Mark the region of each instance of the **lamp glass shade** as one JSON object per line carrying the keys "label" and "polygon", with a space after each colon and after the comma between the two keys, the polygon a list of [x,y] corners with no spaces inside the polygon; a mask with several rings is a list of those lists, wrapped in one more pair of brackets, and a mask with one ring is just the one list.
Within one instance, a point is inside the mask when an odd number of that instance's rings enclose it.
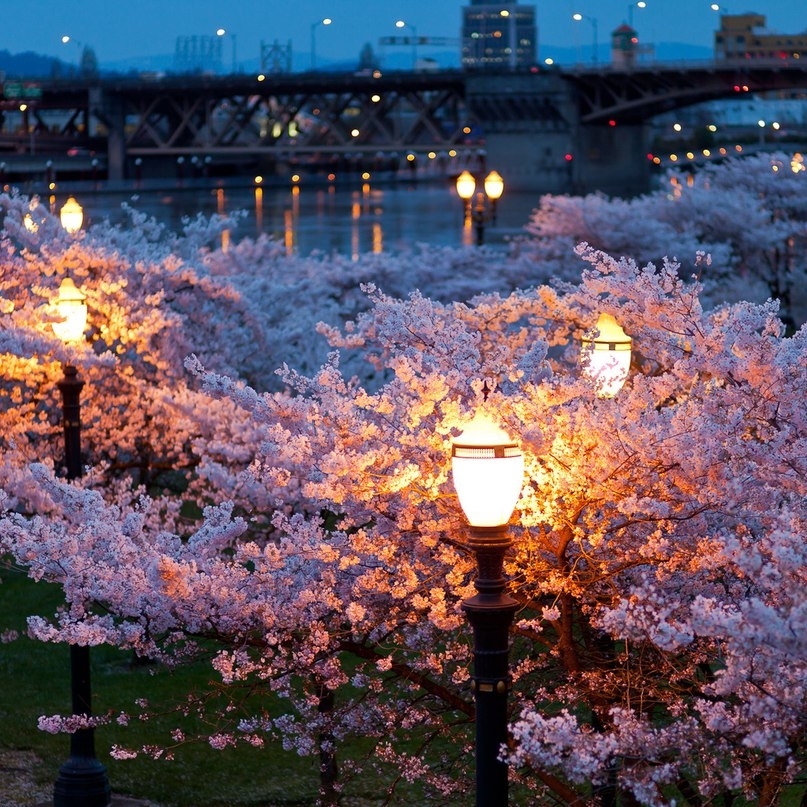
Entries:
{"label": "lamp glass shade", "polygon": [[521,492],[524,469],[523,456],[519,446],[486,413],[478,412],[473,419],[452,443],[452,479],[461,506],[470,525],[478,527],[494,527],[507,524]]}
{"label": "lamp glass shade", "polygon": [[472,199],[476,189],[476,181],[472,174],[467,170],[464,170],[458,177],[456,181],[456,190],[461,199],[468,201]]}
{"label": "lamp glass shade", "polygon": [[594,382],[599,397],[613,397],[621,390],[630,369],[632,341],[612,315],[605,313],[601,313],[593,329],[583,336],[582,358],[584,365],[584,374]]}
{"label": "lamp glass shade", "polygon": [[495,201],[501,198],[504,188],[504,183],[503,179],[497,171],[492,171],[485,177],[484,184],[485,194],[492,200]]}
{"label": "lamp glass shade", "polygon": [[74,234],[80,230],[83,222],[83,208],[74,197],[70,196],[60,210],[60,219],[62,227],[70,234]]}
{"label": "lamp glass shade", "polygon": [[66,343],[82,340],[87,321],[86,295],[76,287],[72,279],[68,277],[63,279],[60,286],[57,298],[55,302],[57,310],[63,321],[51,323],[55,334]]}

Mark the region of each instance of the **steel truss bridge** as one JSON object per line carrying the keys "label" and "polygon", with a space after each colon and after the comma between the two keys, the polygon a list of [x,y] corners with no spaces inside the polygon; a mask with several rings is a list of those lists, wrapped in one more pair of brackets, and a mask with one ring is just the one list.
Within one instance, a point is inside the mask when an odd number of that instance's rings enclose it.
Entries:
{"label": "steel truss bridge", "polygon": [[428,153],[475,152],[488,145],[494,132],[532,137],[546,125],[574,140],[580,132],[611,124],[642,125],[660,113],[706,101],[727,98],[740,94],[799,88],[807,90],[807,61],[702,62],[676,65],[651,63],[620,70],[612,66],[567,70],[554,68],[496,74],[457,71],[342,74],[325,73],[211,76],[180,75],[31,82],[6,83],[0,105],[0,161],[7,155],[99,153],[110,178],[122,179],[133,175],[133,166],[148,159],[187,159],[273,166],[292,159],[314,162],[360,155],[376,158]]}
{"label": "steel truss bridge", "polygon": [[637,65],[629,71],[599,70],[570,71],[563,74],[576,89],[581,124],[602,124],[614,120],[620,123],[644,122],[662,113],[700,103],[755,93],[800,89],[807,95],[807,61],[795,59],[756,60],[681,63],[677,65]]}

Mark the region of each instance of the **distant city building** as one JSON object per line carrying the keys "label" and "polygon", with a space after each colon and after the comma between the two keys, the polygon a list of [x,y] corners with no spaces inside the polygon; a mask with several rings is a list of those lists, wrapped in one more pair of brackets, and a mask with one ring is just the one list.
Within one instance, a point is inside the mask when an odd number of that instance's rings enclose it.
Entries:
{"label": "distant city building", "polygon": [[715,59],[783,59],[807,57],[807,33],[795,34],[779,34],[766,30],[766,16],[756,13],[747,13],[736,15],[721,15],[721,27],[715,34]]}
{"label": "distant city building", "polygon": [[461,61],[463,67],[471,69],[493,69],[527,67],[534,65],[537,57],[537,31],[535,19],[535,6],[509,2],[497,4],[472,0],[471,5],[463,8],[461,48]]}

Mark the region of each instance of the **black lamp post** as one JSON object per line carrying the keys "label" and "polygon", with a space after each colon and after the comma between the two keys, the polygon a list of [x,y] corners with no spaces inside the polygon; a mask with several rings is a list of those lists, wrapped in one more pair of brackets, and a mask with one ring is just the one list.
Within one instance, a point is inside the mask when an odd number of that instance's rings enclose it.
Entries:
{"label": "black lamp post", "polygon": [[[71,733],[69,758],[60,768],[54,787],[53,807],[108,807],[111,801],[111,793],[105,766],[95,757],[94,728],[83,728]],[[68,364],[63,367],[64,374],[58,385],[62,399],[66,477],[71,480],[81,477],[81,446],[80,397],[84,382],[79,376],[76,366]],[[68,277],[61,283],[56,305],[64,320],[53,325],[54,332],[66,342],[82,339],[86,321],[86,307],[85,296]],[[91,691],[89,646],[70,644],[70,657],[72,714],[91,717]]]}
{"label": "black lamp post", "polygon": [[311,70],[316,69],[316,31],[319,25],[327,26],[332,24],[333,20],[327,17],[311,24],[310,28],[311,36],[310,58],[311,60]]}
{"label": "black lamp post", "polygon": [[507,524],[521,490],[523,475],[523,458],[519,446],[485,414],[478,413],[466,429],[455,439],[452,449],[452,476],[457,494],[469,524],[470,539],[468,545],[474,553],[477,565],[476,595],[463,601],[462,606],[472,627],[474,639],[472,684],[476,708],[476,807],[508,807],[508,768],[499,756],[507,741],[509,676],[509,629],[518,606],[517,602],[505,593],[506,581],[503,575],[503,564],[506,551],[512,545]]}

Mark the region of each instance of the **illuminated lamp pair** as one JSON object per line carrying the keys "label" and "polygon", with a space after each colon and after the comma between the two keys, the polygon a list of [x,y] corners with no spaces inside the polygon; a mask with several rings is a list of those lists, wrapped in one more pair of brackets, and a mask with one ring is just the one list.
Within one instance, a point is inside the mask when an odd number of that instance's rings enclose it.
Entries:
{"label": "illuminated lamp pair", "polygon": [[[60,221],[63,228],[72,236],[79,231],[83,223],[83,209],[74,197],[70,196],[60,210]],[[29,212],[25,214],[23,221],[24,225],[29,232],[36,233],[40,225]]]}
{"label": "illuminated lamp pair", "polygon": [[[472,199],[476,190],[476,178],[467,170],[463,170],[456,180],[456,190],[461,199],[467,202]],[[491,171],[484,179],[483,184],[485,195],[492,200],[497,200],[501,198],[504,188],[504,182],[500,174],[496,171]]]}
{"label": "illuminated lamp pair", "polygon": [[466,226],[473,222],[476,229],[476,242],[480,247],[484,242],[484,233],[485,223],[489,220],[495,224],[496,220],[498,202],[504,191],[504,181],[500,174],[496,171],[489,172],[483,181],[484,192],[476,193],[477,182],[474,177],[468,170],[464,170],[458,177],[455,184],[458,196],[463,200]]}

